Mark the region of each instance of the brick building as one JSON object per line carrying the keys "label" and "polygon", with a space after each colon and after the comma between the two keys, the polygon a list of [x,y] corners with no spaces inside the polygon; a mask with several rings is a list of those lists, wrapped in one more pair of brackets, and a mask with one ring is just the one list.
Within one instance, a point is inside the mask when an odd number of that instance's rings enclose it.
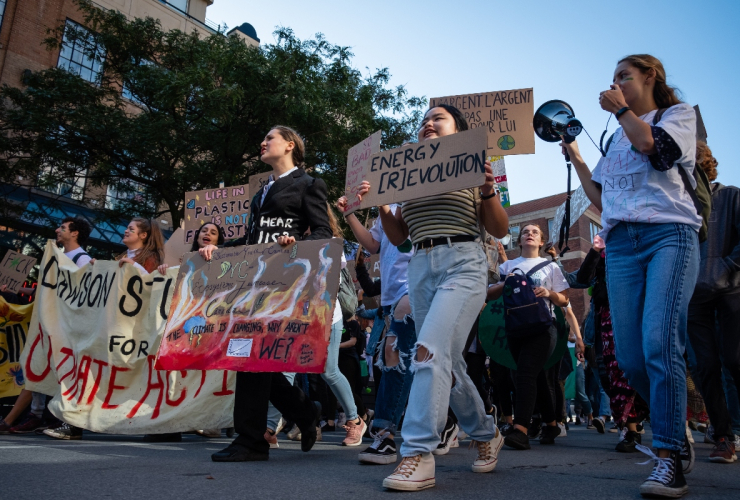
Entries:
{"label": "brick building", "polygon": [[[507,257],[511,259],[519,257],[520,253],[517,242],[520,228],[528,223],[536,223],[542,228],[546,241],[550,241],[555,219],[556,210],[566,201],[566,192],[513,205],[505,209],[509,217],[511,239],[506,248]],[[600,212],[593,204],[588,207],[583,215],[574,221],[570,229],[568,245],[571,249],[560,259],[566,271],[571,272],[576,270],[580,267],[592,244],[593,236],[601,230],[600,220],[601,216]],[[570,290],[571,303],[575,314],[579,321],[583,321],[588,311],[589,298],[587,290]]]}
{"label": "brick building", "polygon": [[[63,43],[61,50],[48,50],[42,41],[49,36],[46,29],[58,27],[63,22],[67,30],[89,31],[84,25],[84,17],[72,0],[0,0],[0,85],[23,87],[23,73],[54,67],[66,69],[95,84],[102,69],[100,63],[89,57],[72,43]],[[57,223],[69,215],[80,215],[93,222],[94,228],[89,241],[92,254],[102,255],[120,252],[126,248],[120,243],[127,220],[119,224],[94,222],[96,206],[101,198],[113,203],[118,199],[129,198],[137,193],[118,193],[110,187],[97,188],[86,185],[84,178],[76,178],[56,187],[56,191],[43,191],[35,188],[21,189],[0,185],[0,195],[17,207],[18,217],[0,228],[0,256],[9,248],[20,249],[25,253],[37,254],[39,244],[52,234],[48,222]],[[93,4],[103,9],[117,10],[131,19],[149,17],[158,19],[165,30],[177,29],[187,33],[196,31],[205,36],[222,32],[221,27],[206,19],[206,10],[215,0],[95,0]],[[251,25],[245,23],[226,34],[236,36],[249,45],[260,45],[256,32]],[[159,225],[167,235],[171,229],[169,217],[163,217]],[[132,112],[138,112],[138,108],[132,104]],[[122,95],[128,98],[125,87]]]}

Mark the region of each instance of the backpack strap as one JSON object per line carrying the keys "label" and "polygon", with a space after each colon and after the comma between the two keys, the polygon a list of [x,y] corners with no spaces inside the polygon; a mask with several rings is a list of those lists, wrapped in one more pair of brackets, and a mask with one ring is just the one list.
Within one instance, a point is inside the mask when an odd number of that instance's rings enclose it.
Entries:
{"label": "backpack strap", "polygon": [[[689,194],[695,207],[697,214],[701,215],[704,207],[696,192],[696,190],[692,185],[686,171],[679,162],[676,164],[678,170],[686,190]],[[655,126],[661,120],[664,113],[668,108],[660,108],[655,114],[652,121],[652,125]],[[694,170],[698,169],[695,165]]]}
{"label": "backpack strap", "polygon": [[545,261],[533,267],[526,275],[527,278],[531,277],[535,273],[551,264],[551,262],[547,261]]}
{"label": "backpack strap", "polygon": [[85,252],[84,251],[77,254],[72,258],[72,262],[76,265],[79,259],[83,256],[90,256]]}

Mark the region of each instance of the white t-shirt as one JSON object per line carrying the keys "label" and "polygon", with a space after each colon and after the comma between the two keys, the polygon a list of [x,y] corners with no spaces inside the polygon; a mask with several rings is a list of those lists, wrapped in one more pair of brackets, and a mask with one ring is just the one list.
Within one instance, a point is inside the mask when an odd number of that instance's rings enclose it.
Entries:
{"label": "white t-shirt", "polygon": [[[403,296],[408,294],[408,283],[407,272],[408,264],[413,252],[402,253],[398,248],[389,241],[383,229],[381,219],[377,218],[375,223],[370,232],[374,240],[380,242],[380,257],[379,261],[380,265],[381,285],[381,306],[388,306],[398,302]],[[393,203],[390,207],[391,212],[395,215],[398,205]]]}
{"label": "white t-shirt", "polygon": [[[64,253],[70,260],[73,260],[75,256],[81,253],[85,253],[84,249],[81,246],[75,249]],[[82,267],[91,261],[91,257],[85,254],[79,257],[76,263],[77,267]]]}
{"label": "white t-shirt", "polygon": [[[560,292],[570,288],[559,267],[554,263],[543,257],[529,258],[521,257],[501,263],[499,268],[502,283],[506,278],[515,269],[519,269],[524,274],[528,273],[531,269],[542,262],[550,262],[550,265],[544,267],[539,270],[530,277],[535,286],[545,288],[551,291]],[[546,297],[544,300],[550,309],[552,316],[556,317],[551,303]]]}
{"label": "white t-shirt", "polygon": [[[599,234],[605,241],[609,231],[621,221],[653,223],[685,223],[698,231],[703,220],[697,213],[690,194],[686,191],[678,168],[685,168],[693,187],[695,183],[693,176],[696,151],[696,113],[689,104],[679,104],[666,110],[656,126],[668,133],[680,149],[681,156],[674,166],[666,171],[658,171],[651,165],[648,156],[634,149],[621,127],[616,130],[606,157],[601,158],[592,174],[592,180],[602,185],[602,230]],[[639,117],[645,122],[651,125],[657,109]]]}
{"label": "white t-shirt", "polygon": [[[138,250],[135,250],[127,249],[127,257],[131,259],[135,259],[138,252]],[[149,274],[148,272],[143,266],[136,262],[134,262],[134,266],[140,270],[143,274]]]}

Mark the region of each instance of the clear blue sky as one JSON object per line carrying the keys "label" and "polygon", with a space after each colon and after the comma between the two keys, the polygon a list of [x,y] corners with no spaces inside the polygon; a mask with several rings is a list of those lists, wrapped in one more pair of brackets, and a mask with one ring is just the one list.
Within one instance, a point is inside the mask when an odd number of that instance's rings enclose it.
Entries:
{"label": "clear blue sky", "polygon": [[[719,162],[719,182],[740,186],[740,169],[731,148],[740,132],[740,0],[689,1],[677,0],[566,1],[562,2],[521,0],[517,2],[459,0],[418,2],[377,0],[373,2],[314,0],[309,2],[290,0],[269,3],[239,0],[216,0],[206,13],[210,20],[233,27],[247,21],[254,26],[262,43],[272,43],[275,26],[291,27],[302,40],[322,32],[330,43],[353,47],[355,68],[389,67],[393,85],[404,84],[412,95],[428,97],[534,87],[535,108],[550,98],[568,101],[597,143],[609,115],[598,106],[599,92],[608,88],[618,59],[632,53],[649,53],[663,60],[670,83],[680,88],[686,102],[700,106],[708,134],[708,142]],[[565,191],[566,168],[557,146],[537,140],[536,154],[505,157],[512,203],[519,203]],[[601,155],[584,134],[578,139],[586,161],[592,169]],[[617,126],[612,118],[610,132]]]}

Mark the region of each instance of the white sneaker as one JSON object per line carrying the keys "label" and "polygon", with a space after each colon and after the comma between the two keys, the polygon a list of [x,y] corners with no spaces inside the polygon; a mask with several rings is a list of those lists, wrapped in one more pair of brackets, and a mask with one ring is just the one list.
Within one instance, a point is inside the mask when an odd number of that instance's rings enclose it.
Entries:
{"label": "white sneaker", "polygon": [[459,426],[455,423],[448,419],[447,423],[451,425],[446,426],[441,435],[441,441],[437,447],[431,452],[435,455],[444,455],[448,453],[454,440],[457,436],[459,430]]}
{"label": "white sneaker", "polygon": [[686,427],[686,435],[688,439],[691,444],[695,444],[695,440],[694,439],[690,428],[687,420]]}
{"label": "white sneaker", "polygon": [[559,422],[558,424],[557,424],[561,431],[559,437],[563,437],[567,436],[567,432],[564,423]]}
{"label": "white sneaker", "polygon": [[383,487],[394,490],[407,491],[418,491],[435,486],[435,465],[434,456],[430,453],[408,457],[404,457],[394,472],[383,480]]}
{"label": "white sneaker", "polygon": [[475,441],[471,442],[471,447],[473,442],[475,443],[478,449],[478,456],[472,466],[472,471],[478,473],[483,473],[493,471],[497,464],[498,454],[504,443],[503,437],[497,427],[495,427],[495,435],[493,439],[487,442],[481,442]]}
{"label": "white sneaker", "polygon": [[346,415],[344,412],[340,412],[337,420],[335,424],[335,427],[343,427],[347,422]]}
{"label": "white sneaker", "polygon": [[453,439],[451,445],[450,443],[450,448],[458,448],[459,446],[459,444],[457,436],[456,435]]}
{"label": "white sneaker", "polygon": [[297,425],[294,424],[293,428],[289,431],[287,435],[288,439],[292,440],[293,441],[300,441],[301,439],[301,432]]}

